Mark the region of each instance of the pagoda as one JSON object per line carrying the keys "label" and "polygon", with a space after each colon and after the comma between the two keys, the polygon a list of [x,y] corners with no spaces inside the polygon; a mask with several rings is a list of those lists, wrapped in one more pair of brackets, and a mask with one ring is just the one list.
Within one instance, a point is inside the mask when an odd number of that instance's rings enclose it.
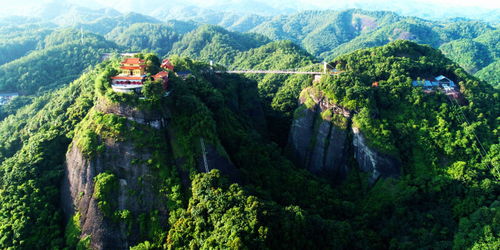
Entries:
{"label": "pagoda", "polygon": [[144,82],[146,78],[145,69],[146,68],[145,61],[139,58],[127,58],[121,62],[121,66],[120,68],[121,72],[118,76],[111,77],[112,81],[112,87],[114,91],[119,92],[127,92],[138,91],[141,89]]}

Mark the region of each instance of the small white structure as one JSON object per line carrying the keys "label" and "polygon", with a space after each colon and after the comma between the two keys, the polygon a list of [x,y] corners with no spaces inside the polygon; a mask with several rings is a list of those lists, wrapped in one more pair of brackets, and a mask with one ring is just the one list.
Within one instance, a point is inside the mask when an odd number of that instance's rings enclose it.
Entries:
{"label": "small white structure", "polygon": [[443,87],[447,86],[451,87],[455,87],[455,83],[453,81],[446,77],[442,75],[438,75],[440,76],[435,77],[435,79],[438,83],[439,85]]}
{"label": "small white structure", "polygon": [[112,87],[113,91],[123,93],[128,93],[133,92],[140,93],[141,89],[142,89],[142,85],[132,84],[112,84]]}
{"label": "small white structure", "polygon": [[455,88],[455,86],[456,86],[454,82],[448,78],[442,75],[440,75],[432,79],[428,79],[416,80],[412,81],[412,86],[417,87],[423,87],[427,89],[439,87],[446,88],[450,87],[451,88]]}
{"label": "small white structure", "polygon": [[20,95],[17,93],[0,93],[0,105],[4,105],[6,104],[13,99],[18,96]]}

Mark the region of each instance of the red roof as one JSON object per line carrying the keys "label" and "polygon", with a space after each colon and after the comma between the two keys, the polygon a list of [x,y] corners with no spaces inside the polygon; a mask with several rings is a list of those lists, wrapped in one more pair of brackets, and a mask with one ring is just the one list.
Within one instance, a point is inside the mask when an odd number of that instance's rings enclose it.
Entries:
{"label": "red roof", "polygon": [[136,76],[138,77],[132,76],[114,76],[116,77],[111,77],[112,79],[117,80],[141,80],[144,78],[141,76]]}
{"label": "red roof", "polygon": [[124,64],[142,64],[146,61],[139,59],[141,58],[125,58],[123,62],[121,63]]}
{"label": "red roof", "polygon": [[164,71],[161,71],[155,75],[153,75],[153,78],[163,78],[169,75],[168,74],[168,73]]}
{"label": "red roof", "polygon": [[172,70],[174,70],[174,66],[173,65],[168,59],[164,59],[162,62],[161,66],[162,68],[166,68]]}
{"label": "red roof", "polygon": [[124,69],[132,70],[135,69],[141,69],[146,67],[143,65],[139,66],[122,66],[119,68]]}

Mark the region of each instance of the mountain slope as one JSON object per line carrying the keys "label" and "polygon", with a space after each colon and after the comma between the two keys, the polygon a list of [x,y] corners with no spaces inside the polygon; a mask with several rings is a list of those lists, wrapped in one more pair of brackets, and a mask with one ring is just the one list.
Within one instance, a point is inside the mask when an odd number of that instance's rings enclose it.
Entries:
{"label": "mountain slope", "polygon": [[[469,219],[485,212],[485,219],[477,221],[482,227],[490,227],[496,210],[498,196],[490,192],[498,189],[499,167],[496,163],[499,145],[497,130],[497,117],[500,110],[497,92],[490,86],[476,80],[436,50],[404,41],[397,41],[381,47],[361,50],[337,58],[333,63],[346,72],[336,76],[326,77],[301,93],[301,106],[296,112],[290,134],[289,148],[296,162],[314,173],[336,180],[347,177],[347,183],[357,169],[367,173],[370,179],[376,182],[371,190],[361,195],[356,206],[364,207],[369,215],[364,218],[366,224],[379,233],[385,247],[466,248],[476,245],[491,246],[499,243],[496,239],[474,231],[469,238],[464,238],[463,232],[469,230]],[[441,74],[446,75],[458,83],[463,94],[462,104],[440,92],[425,92],[420,88],[412,87],[412,79],[426,78]],[[383,180],[394,175],[395,158],[401,175],[397,181]],[[448,233],[421,235],[422,231],[435,230]],[[493,234],[500,232],[496,226]]]}
{"label": "mountain slope", "polygon": [[195,6],[183,7],[176,7],[158,8],[151,13],[151,15],[161,20],[167,21],[176,20],[192,21],[203,24],[208,24],[221,26],[231,31],[246,32],[257,26],[263,22],[269,20],[270,17],[251,14],[245,14],[226,12],[220,12],[208,9],[200,8]]}
{"label": "mountain slope", "polygon": [[119,32],[116,27],[110,34],[106,36],[107,39],[112,41],[121,46],[129,49],[129,51],[141,51],[147,49],[155,51],[160,54],[164,54],[171,50],[174,43],[180,40],[181,34],[177,33],[175,29],[173,29],[166,25],[162,24],[138,23],[132,25],[125,29]]}
{"label": "mountain slope", "polygon": [[231,63],[239,52],[244,51],[261,46],[268,41],[268,40],[261,36],[249,34],[244,34],[228,31],[220,27],[208,25],[204,25],[187,34],[177,43],[173,47],[169,54],[187,56],[201,60],[209,61],[210,60],[226,65],[232,64]]}
{"label": "mountain slope", "polygon": [[263,34],[274,40],[290,40],[300,45],[314,55],[320,55],[321,53],[329,51],[338,46],[351,40],[361,34],[374,30],[387,24],[398,20],[399,17],[389,12],[369,12],[358,10],[350,10],[348,11],[308,11],[293,15],[287,16],[279,16],[270,21],[264,23],[253,29],[252,32]]}
{"label": "mountain slope", "polygon": [[[498,96],[492,87],[476,80],[436,50],[405,41],[397,41],[382,47],[358,51],[338,58],[333,64],[345,72],[337,76],[324,76],[318,83],[300,76],[283,78],[281,85],[262,97],[262,80],[255,81],[248,76],[209,73],[209,64],[186,58],[170,57],[176,71],[190,71],[192,75],[181,79],[170,73],[169,95],[145,93],[145,97],[116,93],[110,89],[109,77],[116,72],[117,59],[103,63],[70,85],[40,98],[0,123],[0,132],[9,131],[8,136],[0,138],[0,195],[1,248],[67,247],[128,248],[238,247],[284,249],[341,248],[468,248],[476,245],[495,246],[495,239],[478,231],[481,227],[492,227],[492,234],[499,233],[494,223],[499,176],[493,168],[499,151],[496,118],[500,110]],[[328,175],[314,175],[291,162],[280,147],[268,138],[278,138],[276,131],[266,129],[274,112],[282,112],[284,117],[292,115],[292,135],[297,120],[303,118],[303,112],[313,112],[312,124],[301,127],[312,130],[311,137],[303,136],[305,149],[297,154],[307,153],[308,148],[326,142],[325,136],[335,141],[345,140],[345,175],[335,181]],[[265,67],[300,66],[315,69],[309,54],[289,42],[276,42],[238,54],[236,62],[247,67]],[[464,100],[461,106],[452,105],[443,93],[426,93],[411,86],[411,79],[443,73],[459,84]],[[375,164],[390,156],[399,160],[400,174],[373,178],[364,167],[370,161],[360,161],[377,155]],[[319,133],[325,123],[337,128],[334,133]],[[340,109],[350,111],[349,121],[337,116]],[[292,114],[293,98],[304,103]],[[475,135],[480,139],[486,153],[482,157]],[[462,112],[468,117],[468,123],[459,117]],[[435,230],[443,233],[421,234]],[[338,131],[347,131],[344,138]]]}
{"label": "mountain slope", "polygon": [[25,56],[0,66],[0,91],[17,91],[24,95],[34,94],[58,87],[63,84],[70,82],[78,77],[84,69],[100,61],[102,54],[116,48],[116,45],[97,35],[89,34],[85,34],[83,40],[80,39],[80,32],[72,30],[63,30],[50,34],[45,41],[48,45],[43,49],[34,51]]}
{"label": "mountain slope", "polygon": [[1,122],[0,127],[2,134],[0,162],[0,171],[2,177],[0,181],[0,207],[1,213],[0,242],[1,248],[41,248],[60,247],[63,243],[62,236],[65,230],[61,227],[62,219],[59,206],[59,191],[58,184],[62,176],[64,153],[70,141],[67,137],[74,127],[86,114],[88,110],[92,105],[93,81],[96,71],[91,71],[70,85],[60,90],[39,98],[30,105],[20,110],[16,115],[12,116]]}
{"label": "mountain slope", "polygon": [[[470,73],[480,70],[496,60],[498,52],[497,28],[485,22],[465,20],[431,21],[419,18],[399,16],[392,12],[352,10],[344,11],[306,11],[291,15],[278,16],[263,23],[250,31],[264,35],[274,40],[290,40],[300,45],[313,55],[328,60],[332,60],[336,57],[360,49],[383,45],[398,39],[410,40],[422,44],[427,44],[440,49],[463,67]],[[491,79],[484,79],[494,85],[495,84]],[[468,53],[463,53],[465,49]]]}

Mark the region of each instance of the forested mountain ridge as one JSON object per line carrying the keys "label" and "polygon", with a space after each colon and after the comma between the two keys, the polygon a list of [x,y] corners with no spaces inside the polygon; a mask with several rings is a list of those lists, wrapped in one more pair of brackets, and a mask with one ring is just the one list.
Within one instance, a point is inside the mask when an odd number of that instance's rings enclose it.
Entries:
{"label": "forested mountain ridge", "polygon": [[[6,57],[0,64],[0,91],[18,91],[21,95],[0,109],[0,248],[27,249],[50,248],[170,249],[181,248],[329,249],[494,249],[500,244],[499,161],[500,151],[498,123],[500,104],[498,90],[469,74],[475,73],[495,86],[499,75],[498,25],[468,20],[433,21],[399,16],[391,12],[349,11],[312,11],[270,18],[255,16],[225,16],[218,13],[199,13],[201,17],[232,29],[186,21],[163,22],[140,14],[121,15],[110,10],[85,13],[75,9],[81,23],[64,23],[74,28],[62,28],[36,19],[0,19],[0,54]],[[120,59],[114,55],[102,62],[102,52],[140,52],[139,56],[158,69],[160,58],[169,58],[176,68],[169,75],[167,94],[158,83],[148,82],[139,96],[113,92],[109,78],[117,74]],[[296,70],[321,72],[320,59],[325,59],[342,74],[324,75],[320,79],[307,75],[259,74],[232,75],[212,72],[208,61],[214,60],[216,69]],[[443,89],[413,86],[413,81],[432,80],[439,75],[447,76],[458,85],[452,94]],[[251,33],[239,33],[234,30],[250,30],[257,26]]]}
{"label": "forested mountain ridge", "polygon": [[[144,92],[145,98],[115,93],[110,89],[108,77],[116,72],[118,59],[103,62],[69,85],[40,97],[0,123],[0,130],[9,134],[0,140],[0,202],[0,247],[28,248],[37,247],[148,248],[219,247],[284,249],[297,248],[341,249],[364,248],[484,248],[497,246],[500,229],[495,222],[498,215],[498,141],[496,116],[500,111],[498,95],[492,87],[473,78],[437,50],[405,41],[397,41],[385,46],[358,51],[338,58],[331,63],[344,72],[338,76],[325,76],[315,84],[310,77],[281,78],[283,85],[275,85],[280,77],[268,81],[247,76],[210,74],[208,63],[173,56],[169,58],[178,71],[190,71],[191,75],[184,79],[172,75],[168,86],[172,92],[166,98],[162,93]],[[401,175],[397,178],[381,178],[371,182],[356,155],[345,161],[347,173],[342,179],[331,179],[326,175],[313,175],[292,162],[284,149],[267,138],[282,138],[268,125],[279,111],[284,124],[300,119],[305,110],[316,110],[318,93],[327,107],[340,106],[351,111],[351,122],[346,123],[334,112],[320,112],[314,120],[343,128],[357,127],[363,134],[367,147],[400,159]],[[313,57],[290,42],[275,42],[240,54],[235,62],[251,67],[285,67],[288,59],[290,64],[309,68]],[[461,107],[451,103],[442,92],[426,93],[410,84],[412,79],[443,73],[458,83],[466,101]],[[482,156],[476,136],[480,139],[487,153]],[[74,213],[61,208],[76,202]],[[86,185],[70,185],[84,179],[90,180]],[[153,55],[138,55],[156,62]],[[204,165],[203,154],[207,157],[209,173]],[[469,121],[459,118],[462,111]],[[167,121],[153,126],[157,119]],[[301,92],[311,94],[309,101]],[[299,97],[305,105],[297,106]],[[314,146],[319,140],[304,145]],[[61,180],[70,182],[61,186]],[[137,207],[142,202],[149,204]]]}
{"label": "forested mountain ridge", "polygon": [[[187,46],[188,40],[199,39],[201,33],[189,35],[183,42],[181,37],[203,23],[216,24],[230,30],[262,34],[272,40],[290,40],[299,45],[320,59],[331,60],[340,55],[364,48],[383,45],[398,39],[410,40],[422,44],[427,44],[440,49],[472,74],[480,71],[477,76],[497,86],[495,68],[498,51],[498,33],[496,23],[492,23],[463,19],[457,19],[441,21],[431,21],[420,18],[401,16],[393,12],[381,11],[368,11],[357,9],[341,11],[305,11],[294,14],[271,17],[261,17],[253,15],[244,16],[205,10],[195,11],[192,19],[198,22],[168,20],[166,24],[170,27],[169,35],[162,37],[157,33],[164,31],[165,27],[159,29],[152,26],[143,26],[147,23],[161,25],[163,21],[137,13],[120,14],[105,11],[88,13],[84,11],[80,14],[76,8],[74,22],[60,25],[83,29],[100,34],[113,41],[118,38],[120,43],[130,49],[147,49],[167,54],[171,43],[177,42],[182,49]],[[23,19],[24,25],[31,25],[41,20],[35,19]],[[26,53],[26,49],[33,49],[33,45],[25,44],[25,51],[21,50],[14,55]],[[11,24],[18,22],[4,17],[4,22]],[[167,46],[158,47],[158,41],[164,40]],[[175,54],[184,53],[179,49]]]}
{"label": "forested mountain ridge", "polygon": [[118,48],[115,44],[106,40],[101,36],[90,33],[81,34],[78,31],[69,29],[55,31],[44,37],[39,43],[40,49],[34,51],[20,58],[0,66],[0,91],[16,91],[26,95],[34,94],[55,88],[67,83],[77,78],[85,68],[95,64],[100,61],[103,53]]}
{"label": "forested mountain ridge", "polygon": [[174,44],[172,49],[169,54],[185,56],[189,56],[201,60],[209,61],[213,60],[224,65],[230,65],[236,57],[238,53],[261,46],[270,41],[262,36],[254,34],[247,34],[228,31],[220,27],[211,25],[204,25],[185,35],[179,42]]}
{"label": "forested mountain ridge", "polygon": [[[263,34],[274,40],[290,40],[300,45],[313,55],[329,60],[346,53],[359,49],[383,45],[398,39],[410,40],[422,44],[427,44],[440,49],[448,56],[457,62],[469,72],[473,74],[497,60],[495,55],[499,53],[497,27],[486,22],[467,20],[433,21],[412,17],[400,16],[392,12],[355,10],[345,11],[309,11],[287,16],[278,16],[269,21],[263,23],[251,30],[253,32]],[[482,78],[492,84],[496,85],[494,78]],[[478,74],[483,77],[486,74]]]}

